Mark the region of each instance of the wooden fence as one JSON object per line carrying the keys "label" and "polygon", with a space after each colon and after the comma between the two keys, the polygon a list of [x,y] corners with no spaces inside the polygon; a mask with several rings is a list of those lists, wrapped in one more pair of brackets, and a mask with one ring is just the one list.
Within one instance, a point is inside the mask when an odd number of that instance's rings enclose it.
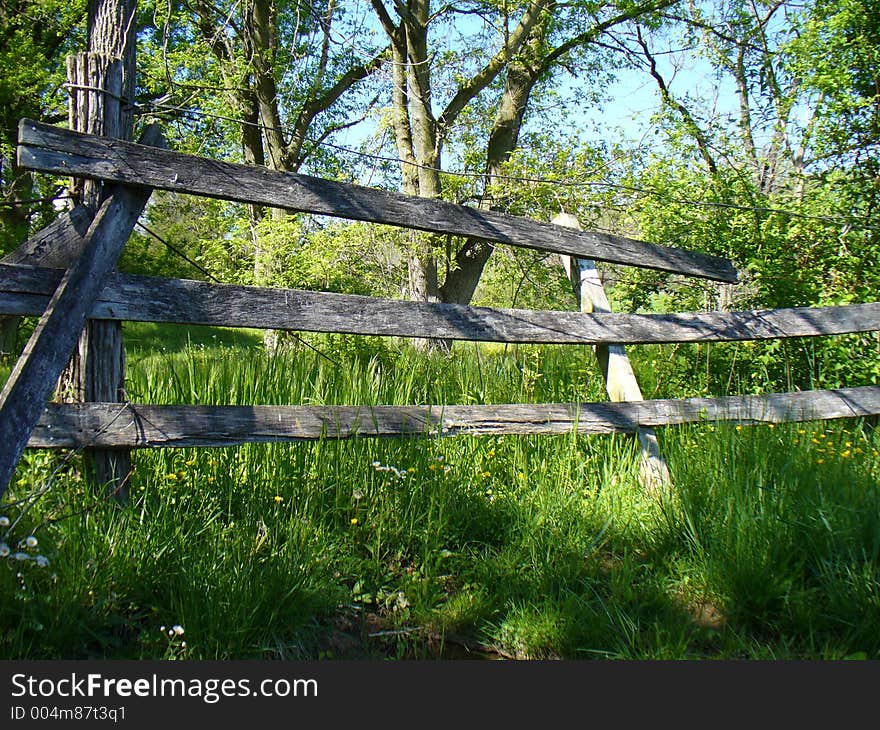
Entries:
{"label": "wooden fence", "polygon": [[[0,495],[5,490],[24,448],[224,446],[249,442],[424,434],[525,434],[649,432],[652,427],[702,421],[775,422],[854,417],[880,414],[880,386],[751,396],[643,401],[637,387],[612,385],[613,370],[626,362],[623,345],[640,343],[715,342],[828,335],[880,330],[880,302],[836,307],[651,315],[611,313],[590,260],[637,266],[725,282],[737,281],[735,268],[727,259],[576,229],[569,220],[555,225],[347,184],[189,156],[163,149],[155,130],[147,132],[139,144],[56,128],[24,119],[19,128],[18,165],[28,170],[102,181],[111,191],[94,216],[80,208],[66,213],[0,263],[0,315],[40,315],[39,322],[0,394]],[[415,406],[169,406],[125,403],[47,403],[87,320],[126,320],[492,342],[593,344],[605,368],[611,403]],[[554,252],[563,256],[580,297],[581,312],[533,311],[392,300],[322,292],[223,285],[113,273],[116,261],[153,188],[469,237]]]}

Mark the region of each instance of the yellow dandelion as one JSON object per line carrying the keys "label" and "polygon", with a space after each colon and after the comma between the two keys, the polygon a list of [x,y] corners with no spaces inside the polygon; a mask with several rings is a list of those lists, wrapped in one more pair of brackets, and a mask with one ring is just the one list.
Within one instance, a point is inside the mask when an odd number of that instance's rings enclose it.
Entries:
{"label": "yellow dandelion", "polygon": [[820,458],[821,459],[817,459],[816,462],[818,464],[823,464],[825,460]]}
{"label": "yellow dandelion", "polygon": [[170,481],[177,481],[179,476],[175,473],[169,473],[166,478]]}
{"label": "yellow dandelion", "polygon": [[194,458],[185,462],[185,464],[187,467],[191,467],[196,463],[196,459]]}
{"label": "yellow dandelion", "polygon": [[742,425],[736,425],[735,428],[736,431],[742,431],[743,427]]}
{"label": "yellow dandelion", "polygon": [[276,495],[274,498],[274,502],[275,500],[276,504],[281,504],[279,503],[283,502],[283,497],[279,496],[281,495]]}
{"label": "yellow dandelion", "polygon": [[431,463],[428,468],[432,471],[436,471],[438,467],[439,466],[435,463]]}
{"label": "yellow dandelion", "polygon": [[848,448],[840,453],[841,458],[848,458],[851,454],[851,452]]}
{"label": "yellow dandelion", "polygon": [[812,438],[811,441],[814,444],[820,444],[820,441],[816,438]]}
{"label": "yellow dandelion", "polygon": [[350,523],[353,527],[354,526],[358,525],[358,518],[354,517],[356,518],[351,518]]}

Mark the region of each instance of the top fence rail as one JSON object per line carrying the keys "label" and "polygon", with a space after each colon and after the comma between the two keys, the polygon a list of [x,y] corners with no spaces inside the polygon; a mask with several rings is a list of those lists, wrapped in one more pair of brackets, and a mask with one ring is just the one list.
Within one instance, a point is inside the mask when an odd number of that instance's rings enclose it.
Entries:
{"label": "top fence rail", "polygon": [[444,234],[465,236],[527,248],[732,283],[739,278],[731,260],[698,252],[651,244],[621,236],[571,229],[495,212],[297,174],[273,171],[257,166],[228,163],[76,132],[24,119],[19,124],[18,165],[36,171],[96,179],[362,221],[386,224]]}

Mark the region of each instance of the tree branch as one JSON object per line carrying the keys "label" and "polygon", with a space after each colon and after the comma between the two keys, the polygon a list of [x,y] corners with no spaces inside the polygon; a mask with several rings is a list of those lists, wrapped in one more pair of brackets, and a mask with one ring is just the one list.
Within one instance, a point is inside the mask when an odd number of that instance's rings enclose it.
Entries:
{"label": "tree branch", "polygon": [[717,174],[717,166],[709,150],[709,144],[705,135],[687,108],[680,102],[673,98],[663,77],[658,70],[656,61],[642,35],[640,26],[636,25],[637,40],[649,64],[649,72],[656,82],[663,100],[666,104],[680,114],[689,133],[696,143],[703,159],[712,174]]}
{"label": "tree branch", "polygon": [[509,60],[524,44],[543,11],[551,9],[553,4],[544,0],[535,2],[530,2],[518,24],[501,50],[479,71],[466,83],[461,87],[438,118],[437,123],[441,136],[445,133],[469,102],[491,83],[505,67]]}

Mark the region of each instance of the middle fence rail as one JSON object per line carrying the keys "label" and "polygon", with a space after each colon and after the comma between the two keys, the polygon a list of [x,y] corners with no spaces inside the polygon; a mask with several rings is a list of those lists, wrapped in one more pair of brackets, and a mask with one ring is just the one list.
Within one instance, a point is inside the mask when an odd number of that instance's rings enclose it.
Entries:
{"label": "middle fence rail", "polygon": [[535,435],[636,433],[637,428],[728,421],[740,423],[777,423],[864,417],[880,413],[880,386],[865,386],[853,388],[758,395],[620,402],[425,406],[268,406],[231,406],[111,404],[94,403],[49,405],[32,435],[28,446],[45,448],[112,447],[216,447],[255,443],[362,437],[488,435]]}
{"label": "middle fence rail", "polygon": [[[846,334],[880,330],[880,303],[742,311],[659,314],[591,313],[494,308],[388,299],[317,291],[215,284],[198,281],[111,273],[88,317],[101,319],[419,338],[430,337],[454,340],[547,344],[654,344],[684,342],[724,342]],[[0,264],[0,314],[40,315],[64,274],[60,269]]]}

